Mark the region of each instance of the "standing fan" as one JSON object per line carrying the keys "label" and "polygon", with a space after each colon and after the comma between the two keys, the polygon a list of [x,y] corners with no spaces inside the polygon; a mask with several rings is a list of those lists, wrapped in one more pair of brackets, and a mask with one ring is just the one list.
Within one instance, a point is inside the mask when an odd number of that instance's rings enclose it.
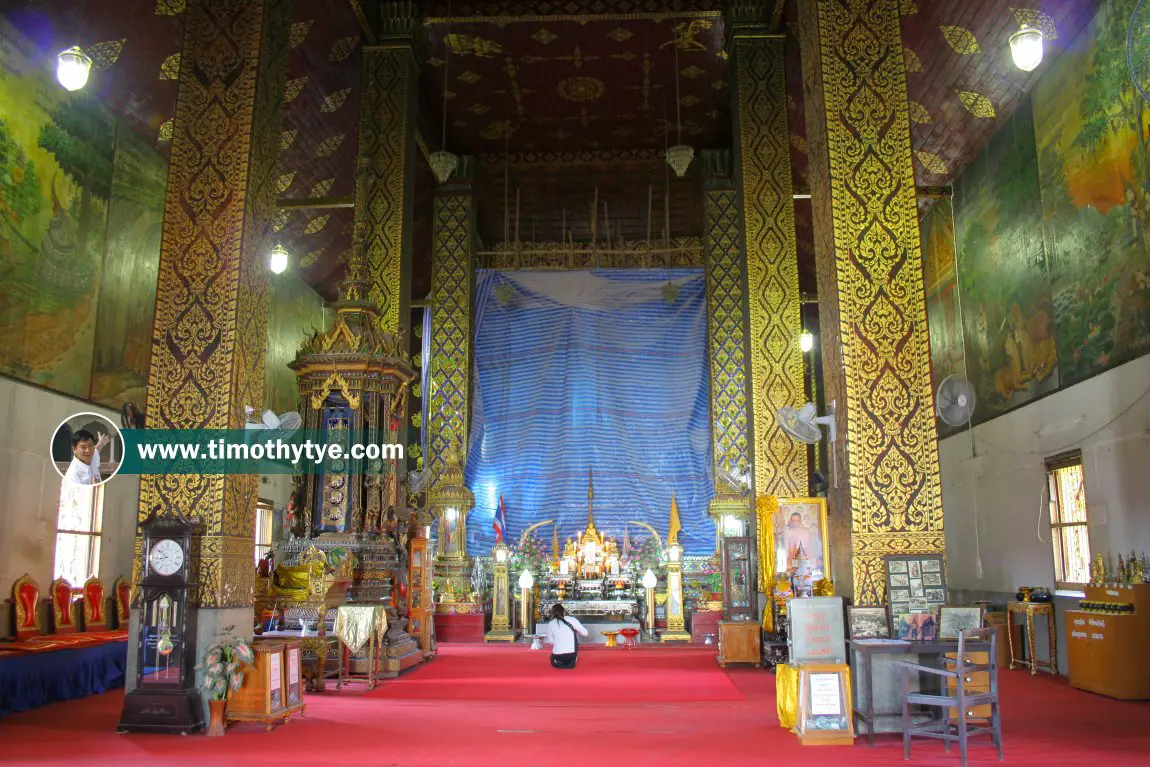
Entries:
{"label": "standing fan", "polygon": [[833,399],[828,406],[827,416],[817,416],[817,407],[812,403],[808,402],[798,409],[788,406],[781,407],[777,410],[776,419],[781,429],[796,441],[806,444],[816,444],[823,438],[821,426],[827,426],[829,433],[829,441],[832,452],[831,462],[834,487],[838,487],[837,476],[835,406]]}
{"label": "standing fan", "polygon": [[1145,101],[1150,102],[1150,4],[1145,0],[1139,0],[1132,12],[1128,27],[1127,42],[1127,60],[1130,74],[1133,84],[1140,93]]}

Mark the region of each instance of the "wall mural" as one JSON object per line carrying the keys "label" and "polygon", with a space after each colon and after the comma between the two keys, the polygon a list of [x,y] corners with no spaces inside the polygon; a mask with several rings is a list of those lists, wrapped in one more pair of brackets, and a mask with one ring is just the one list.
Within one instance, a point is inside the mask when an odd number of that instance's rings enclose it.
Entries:
{"label": "wall mural", "polygon": [[[931,350],[932,384],[936,393],[941,382],[951,375],[967,376],[959,316],[953,212],[952,200],[942,198],[924,216],[921,223],[921,236],[923,255],[923,268]],[[958,430],[939,420],[938,427],[940,437],[948,436]]]}
{"label": "wall mural", "polygon": [[1067,386],[1150,351],[1150,232],[1150,170],[1147,129],[1150,124],[1150,108],[1131,83],[1126,60],[1126,34],[1135,0],[1117,0],[1103,4],[1095,19],[1051,67],[1033,92],[1033,105],[1037,134],[1039,179],[1054,305],[1060,381]]}
{"label": "wall mural", "polygon": [[[955,181],[953,211],[958,280],[948,268],[945,206],[933,207],[922,223],[934,383],[962,370],[965,335],[965,366],[979,396],[976,424],[1150,351],[1150,136],[1150,107],[1131,84],[1125,58],[1125,39],[1134,0],[1110,0],[1039,81],[1031,96],[1003,125],[976,161]],[[961,285],[961,318],[956,311],[953,293]],[[940,434],[955,433],[940,424]]]}

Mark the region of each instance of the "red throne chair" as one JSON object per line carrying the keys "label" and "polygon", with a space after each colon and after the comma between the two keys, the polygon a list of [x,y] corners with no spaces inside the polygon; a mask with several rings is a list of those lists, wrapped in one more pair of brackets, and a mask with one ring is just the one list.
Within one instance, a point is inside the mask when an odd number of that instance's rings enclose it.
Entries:
{"label": "red throne chair", "polygon": [[102,582],[98,577],[90,577],[83,586],[83,597],[82,601],[84,622],[83,628],[85,632],[98,630],[102,631],[107,629],[106,591]]}
{"label": "red throne chair", "polygon": [[72,600],[72,585],[66,580],[61,578],[53,581],[50,587],[50,598],[52,609],[54,634],[66,634],[75,633],[77,629]]}
{"label": "red throne chair", "polygon": [[39,606],[40,594],[37,582],[26,574],[15,581],[12,590],[12,600],[15,610],[15,635],[17,639],[43,635],[39,613]]}
{"label": "red throne chair", "polygon": [[129,625],[130,615],[131,589],[130,585],[122,575],[114,582],[114,597],[116,617],[116,628],[127,630]]}

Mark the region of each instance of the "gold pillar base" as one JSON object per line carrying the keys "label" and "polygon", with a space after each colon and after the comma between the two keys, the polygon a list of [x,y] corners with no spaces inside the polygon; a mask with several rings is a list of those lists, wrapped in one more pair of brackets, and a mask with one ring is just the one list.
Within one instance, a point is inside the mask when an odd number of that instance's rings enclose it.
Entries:
{"label": "gold pillar base", "polygon": [[515,642],[519,637],[519,633],[511,630],[493,630],[486,633],[484,637],[484,642]]}
{"label": "gold pillar base", "polygon": [[671,632],[667,631],[661,634],[660,639],[661,642],[690,642],[692,638],[690,634],[683,631]]}

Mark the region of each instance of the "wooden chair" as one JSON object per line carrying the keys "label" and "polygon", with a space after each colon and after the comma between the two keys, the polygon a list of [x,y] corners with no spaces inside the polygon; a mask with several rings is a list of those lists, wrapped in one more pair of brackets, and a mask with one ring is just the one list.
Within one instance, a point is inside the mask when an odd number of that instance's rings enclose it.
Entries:
{"label": "wooden chair", "polygon": [[57,634],[66,634],[75,633],[77,629],[72,598],[72,585],[66,580],[61,578],[55,580],[51,583],[49,597],[51,604],[53,620],[53,632]]}
{"label": "wooden chair", "polygon": [[116,627],[119,629],[128,629],[130,618],[131,587],[124,577],[120,576],[114,583],[113,589],[116,619]]}
{"label": "wooden chair", "polygon": [[102,631],[107,629],[106,591],[102,582],[98,577],[91,577],[84,583],[82,604],[84,623],[83,628],[85,632],[98,630]]}
{"label": "wooden chair", "polygon": [[12,590],[12,601],[15,611],[15,635],[18,640],[43,634],[40,618],[40,594],[37,582],[26,573],[15,581]]}
{"label": "wooden chair", "polygon": [[[997,636],[995,630],[983,628],[968,630],[960,633],[955,656],[945,660],[945,668],[929,667],[907,661],[899,662],[903,699],[903,725],[904,759],[910,759],[910,737],[918,736],[942,739],[948,753],[951,741],[958,741],[962,767],[967,765],[967,741],[971,736],[989,734],[997,748],[999,760],[1003,759],[998,680]],[[937,694],[910,691],[910,677],[912,673],[934,675],[946,681],[946,692]],[[911,705],[941,708],[940,716],[916,725],[911,723]],[[990,642],[990,651],[967,651],[967,641]],[[973,716],[973,707],[989,707],[989,718],[976,720]],[[975,662],[971,655],[984,656],[985,662]]]}

